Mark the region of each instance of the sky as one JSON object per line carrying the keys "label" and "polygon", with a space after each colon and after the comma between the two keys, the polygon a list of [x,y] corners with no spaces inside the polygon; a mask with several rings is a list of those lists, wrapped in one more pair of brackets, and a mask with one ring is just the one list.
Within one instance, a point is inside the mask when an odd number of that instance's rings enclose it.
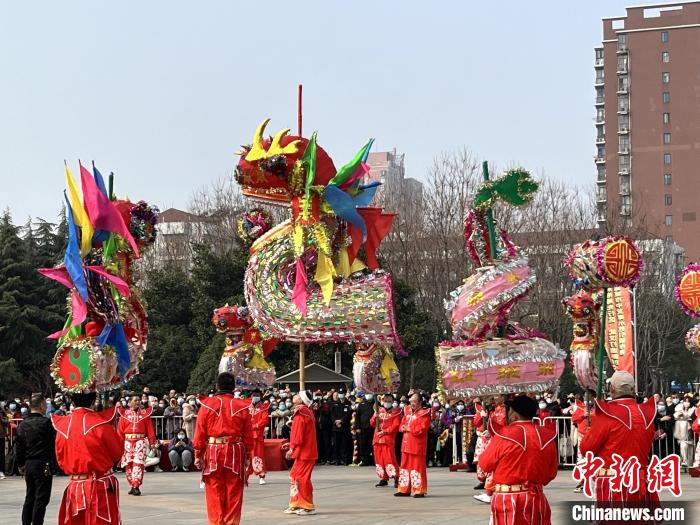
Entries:
{"label": "sky", "polygon": [[577,1],[503,2],[354,0],[350,2],[314,0],[292,2],[213,0],[201,2],[167,0],[105,2],[44,0],[31,2],[3,2],[0,30],[0,211],[9,208],[16,223],[24,223],[29,216],[55,220],[61,208],[65,158],[75,174],[78,161],[94,161],[102,173],[115,172],[115,193],[136,200],[143,199],[162,207],[186,207],[194,190],[231,175],[239,145],[250,142],[256,126],[270,116],[269,131],[296,127],[296,85],[304,85],[304,135],[318,129],[318,140],[339,166],[348,161],[370,136],[376,138],[375,151],[395,148],[406,155],[406,175],[423,180],[435,156],[464,147],[499,166],[517,164],[582,187],[594,183],[594,46],[601,43],[602,17],[624,15],[625,1]]}

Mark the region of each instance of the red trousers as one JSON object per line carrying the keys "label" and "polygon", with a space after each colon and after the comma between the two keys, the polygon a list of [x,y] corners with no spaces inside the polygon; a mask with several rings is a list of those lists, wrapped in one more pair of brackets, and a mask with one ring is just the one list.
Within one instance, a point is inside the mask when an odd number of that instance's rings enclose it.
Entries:
{"label": "red trousers", "polygon": [[491,501],[492,525],[551,525],[551,509],[541,487],[537,486],[525,492],[509,493],[495,492]]}
{"label": "red trousers", "polygon": [[98,478],[91,478],[84,480],[70,480],[64,492],[59,510],[58,525],[121,525],[119,509],[119,487],[117,479],[112,474]]}
{"label": "red trousers", "polygon": [[147,441],[144,437],[137,439],[125,439],[124,446],[124,452],[122,457],[121,464],[125,468],[126,480],[133,487],[139,487],[143,482],[145,462],[147,455]]}
{"label": "red trousers", "polygon": [[209,525],[240,525],[243,497],[244,483],[240,476],[229,469],[220,466],[217,470],[203,476]]}
{"label": "red trousers", "polygon": [[253,443],[252,458],[251,465],[252,473],[259,476],[261,478],[265,478],[266,473],[265,456],[265,444],[264,439],[255,439]]}
{"label": "red trousers", "polygon": [[311,480],[312,471],[315,464],[315,460],[304,460],[296,459],[289,474],[290,482],[290,490],[289,507],[311,510],[315,509],[313,501],[313,486]]}
{"label": "red trousers", "polygon": [[[610,484],[611,477],[607,476],[599,476],[595,478],[596,506],[603,506],[608,502],[613,502],[617,505],[625,506],[625,502],[637,506],[644,505],[651,509],[656,508],[660,505],[658,494],[648,492],[646,475],[640,476],[640,486],[638,491],[633,494],[626,490],[619,492],[611,491]],[[655,523],[652,521],[631,521],[603,521],[599,522],[600,525],[623,524],[638,524]]]}
{"label": "red trousers", "polygon": [[399,492],[405,493],[422,494],[427,493],[427,484],[426,459],[425,455],[419,455],[402,452],[401,463],[399,474]]}
{"label": "red trousers", "polygon": [[377,474],[380,480],[387,480],[391,478],[397,479],[398,463],[396,457],[394,446],[383,444],[374,444],[374,456]]}

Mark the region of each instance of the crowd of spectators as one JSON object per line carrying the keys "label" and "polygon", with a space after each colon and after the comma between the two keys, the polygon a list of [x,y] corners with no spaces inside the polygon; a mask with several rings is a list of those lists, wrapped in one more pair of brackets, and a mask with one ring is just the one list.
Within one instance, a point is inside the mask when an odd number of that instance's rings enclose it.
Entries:
{"label": "crowd of spectators", "polygon": [[[319,463],[334,465],[373,465],[372,442],[374,431],[370,421],[379,404],[373,395],[339,388],[314,392],[312,409],[316,417]],[[196,394],[172,391],[158,396],[147,387],[137,393],[127,391],[99,399],[98,404],[105,406],[120,404],[126,408],[131,396],[139,396],[142,408],[153,407],[152,419],[156,436],[167,451],[172,470],[188,470],[192,463],[192,443],[200,403]],[[431,467],[446,467],[453,463],[453,446],[457,447],[455,457],[466,456],[469,469],[473,468],[472,461],[477,429],[463,423],[473,416],[481,405],[479,398],[441,401],[438,393],[423,393],[424,407],[430,410],[431,418],[428,440],[427,465]],[[692,394],[673,394],[666,397],[656,394],[657,410],[655,421],[654,453],[662,457],[672,453],[680,454],[684,466],[692,466],[696,440],[692,426],[700,414],[696,412],[697,397]],[[12,445],[18,424],[29,414],[29,398],[16,397],[0,402],[0,478],[12,473]],[[570,414],[576,399],[573,394],[560,398],[546,394],[538,397],[540,419],[554,418],[560,429],[559,455],[575,457],[575,439],[570,439],[575,430],[569,419],[558,419]],[[266,432],[268,438],[288,439],[290,434],[293,392],[288,388],[273,388],[263,393],[263,401],[269,404],[270,424]],[[52,398],[46,397],[47,407],[46,416],[66,414],[73,409],[68,396],[58,393]],[[394,407],[405,407],[410,393],[390,399]],[[247,391],[237,389],[233,395],[244,398],[248,396]],[[396,446],[399,456],[402,436],[399,432]],[[472,435],[463,436],[465,431]]]}

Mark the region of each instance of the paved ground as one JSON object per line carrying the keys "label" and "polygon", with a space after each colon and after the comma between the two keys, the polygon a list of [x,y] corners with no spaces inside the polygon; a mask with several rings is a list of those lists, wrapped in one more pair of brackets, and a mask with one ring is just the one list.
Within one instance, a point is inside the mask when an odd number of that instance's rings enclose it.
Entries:
{"label": "paved ground", "polygon": [[[281,511],[286,507],[288,495],[288,483],[285,471],[268,473],[268,484],[264,486],[257,485],[257,478],[251,478],[251,485],[246,491],[243,514],[243,524],[276,525],[302,520],[317,524],[380,525],[444,525],[451,520],[470,525],[488,525],[489,507],[472,499],[475,474],[451,473],[444,469],[429,469],[429,496],[423,499],[403,498],[399,499],[392,496],[393,488],[374,488],[374,469],[370,467],[357,468],[322,466],[316,468],[313,475],[315,501],[318,513],[314,516],[304,517],[283,515]],[[118,474],[120,484],[123,525],[141,524],[196,525],[207,523],[203,491],[199,487],[199,475],[195,473],[147,473],[141,497],[128,496],[123,474]],[[19,524],[25,487],[22,478],[8,478],[0,482],[0,523],[7,525]],[[564,510],[556,504],[563,501],[585,501],[582,495],[572,493],[571,471],[561,471],[558,477],[545,491],[553,508],[553,524],[564,524]],[[691,479],[685,473],[682,477],[683,501],[693,502],[695,515],[700,516],[700,479]],[[54,480],[53,494],[46,518],[46,524],[55,524],[57,520],[57,509],[66,480],[65,476]]]}

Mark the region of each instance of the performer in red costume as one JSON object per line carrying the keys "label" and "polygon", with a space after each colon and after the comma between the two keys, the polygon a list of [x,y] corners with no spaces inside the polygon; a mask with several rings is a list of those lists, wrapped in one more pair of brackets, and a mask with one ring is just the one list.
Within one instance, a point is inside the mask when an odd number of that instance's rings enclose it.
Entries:
{"label": "performer in red costume", "polygon": [[60,505],[58,523],[62,525],[121,525],[119,506],[119,492],[118,481],[112,473],[112,468],[122,455],[122,443],[112,424],[117,411],[113,408],[97,412],[91,410],[97,395],[93,393],[71,394],[71,400],[75,407],[73,412],[64,416],[53,415],[51,419],[56,432],[56,456],[59,466],[69,479]]}
{"label": "performer in red costume", "polygon": [[209,525],[236,525],[240,524],[244,487],[247,483],[247,471],[253,448],[252,427],[248,401],[234,397],[235,378],[230,372],[220,373],[217,379],[217,394],[211,397],[200,397],[201,406],[198,415],[193,445],[195,452],[195,466],[202,470],[202,480],[204,484]]}
{"label": "performer in red costume", "polygon": [[[402,412],[400,408],[393,408],[394,395],[386,393],[383,397],[383,406],[379,408],[378,413],[370,418],[370,425],[376,429],[373,440],[374,459],[379,482],[374,486],[378,487],[387,486],[389,478],[393,478],[395,487],[398,487],[398,482],[397,471],[398,463],[396,457],[395,444],[396,437],[401,421]],[[377,416],[380,422],[377,425]]]}
{"label": "performer in red costume", "polygon": [[[577,463],[581,463],[583,459],[581,451],[581,443],[587,432],[589,427],[590,412],[585,402],[578,399],[574,399],[572,404],[570,413],[572,423],[576,426],[577,434]],[[583,491],[583,480],[574,488],[574,492],[579,493]],[[595,394],[591,391],[588,395],[592,396]]]}
{"label": "performer in red costume", "polygon": [[504,426],[506,423],[506,410],[501,396],[497,396],[494,400],[495,406],[488,412],[488,407],[484,404],[479,411],[479,405],[475,403],[477,410],[474,420],[474,424],[477,431],[478,437],[474,461],[477,462],[477,478],[480,483],[474,487],[476,490],[485,489],[484,493],[473,495],[475,499],[483,503],[490,503],[492,492],[492,473],[483,469],[478,459],[487,448],[490,442],[489,422],[493,420],[497,426]]}
{"label": "performer in red costume", "polygon": [[127,481],[131,486],[129,495],[141,496],[140,486],[143,481],[148,445],[155,448],[157,444],[152,423],[150,419],[152,408],[139,409],[140,398],[134,395],[129,402],[129,409],[118,408],[119,419],[117,429],[118,434],[123,443],[123,454],[120,466],[125,467]]}
{"label": "performer in red costume", "polygon": [[289,507],[283,512],[287,514],[308,515],[315,514],[315,508],[313,500],[313,486],[311,482],[311,475],[316,461],[318,457],[315,418],[313,411],[309,408],[313,402],[313,396],[310,390],[304,390],[293,396],[294,411],[292,418],[292,424],[289,448],[286,459],[294,459],[294,464],[290,472],[290,490]]}
{"label": "performer in red costume", "polygon": [[[590,427],[581,443],[581,452],[585,455],[589,450],[596,457],[603,459],[604,463],[595,477],[595,498],[598,505],[613,502],[618,505],[629,503],[633,505],[645,505],[651,508],[658,506],[659,502],[657,493],[647,491],[647,465],[654,438],[654,417],[656,413],[656,400],[652,397],[642,404],[636,403],[634,379],[630,372],[616,371],[610,379],[610,394],[613,400],[608,402],[597,400]],[[613,454],[618,454],[625,461],[629,458],[635,457],[641,466],[640,470],[639,489],[631,494],[624,485],[619,493],[612,491],[610,484],[612,476]]]}
{"label": "performer in red costume", "polygon": [[508,402],[507,414],[510,424],[506,426],[500,425],[495,417],[488,423],[491,436],[489,445],[481,455],[479,461],[480,468],[492,474],[491,524],[496,525],[551,525],[551,510],[542,488],[556,477],[558,462],[556,443],[556,429],[548,425],[542,426],[531,421],[537,414],[538,406],[536,401],[526,395],[521,395]]}
{"label": "performer in red costume", "polygon": [[428,430],[430,425],[430,409],[422,407],[420,394],[414,393],[410,398],[410,405],[404,408],[404,417],[401,424],[401,428],[403,432],[403,438],[401,452],[401,461],[399,473],[399,482],[398,491],[393,495],[399,497],[424,497],[427,491],[426,453],[427,449]]}
{"label": "performer in red costume", "polygon": [[259,483],[262,485],[266,484],[265,478],[266,474],[265,461],[265,430],[269,424],[269,403],[261,401],[263,392],[259,389],[254,389],[251,394],[251,403],[249,407],[252,423],[253,445],[251,469],[252,473],[259,476]]}

